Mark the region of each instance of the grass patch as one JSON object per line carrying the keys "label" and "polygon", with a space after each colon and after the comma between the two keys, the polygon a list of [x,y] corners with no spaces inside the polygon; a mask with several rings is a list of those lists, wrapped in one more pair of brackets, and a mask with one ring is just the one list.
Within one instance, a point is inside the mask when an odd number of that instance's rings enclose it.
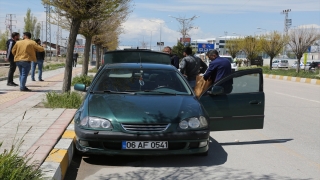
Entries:
{"label": "grass patch", "polygon": [[72,79],[71,85],[73,86],[78,83],[81,84],[85,84],[87,87],[90,86],[91,83],[93,79],[93,76],[81,75],[79,76],[77,76]]}
{"label": "grass patch", "polygon": [[[31,158],[19,155],[19,148],[22,142],[22,140],[18,145],[17,147],[13,145],[12,146],[10,150],[3,150],[5,151],[0,154],[0,179],[7,180],[27,180],[25,179],[32,180],[38,180],[43,179],[42,171],[41,170],[38,166],[39,165],[31,164],[30,163]],[[0,148],[2,145],[2,143],[0,143]]]}
{"label": "grass patch", "polygon": [[65,63],[60,63],[56,64],[50,64],[43,67],[44,72],[45,71],[49,70],[53,70],[64,67],[65,65]]}
{"label": "grass patch", "polygon": [[46,94],[46,99],[44,102],[44,106],[47,108],[71,108],[78,109],[80,106],[83,100],[83,95],[77,92],[71,92],[61,93],[53,92],[49,92],[47,93]]}
{"label": "grass patch", "polygon": [[[299,73],[296,72],[296,69],[274,69],[270,70],[269,67],[270,66],[265,66],[261,67],[263,69],[263,73],[266,74],[278,75],[287,76],[296,77],[307,78],[316,79],[320,79],[319,73],[319,69],[314,72],[315,71],[311,71],[305,70],[307,71],[302,70],[301,69]],[[239,70],[250,69],[255,68],[257,67],[239,67]]]}
{"label": "grass patch", "polygon": [[97,73],[98,70],[95,68],[93,68],[87,71],[90,73]]}

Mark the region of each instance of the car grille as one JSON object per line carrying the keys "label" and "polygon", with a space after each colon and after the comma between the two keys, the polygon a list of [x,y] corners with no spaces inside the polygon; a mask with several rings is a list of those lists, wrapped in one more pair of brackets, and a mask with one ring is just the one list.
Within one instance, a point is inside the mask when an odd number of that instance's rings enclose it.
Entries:
{"label": "car grille", "polygon": [[159,132],[164,131],[168,128],[170,124],[133,124],[123,123],[121,124],[123,128],[127,131],[131,131],[154,132]]}

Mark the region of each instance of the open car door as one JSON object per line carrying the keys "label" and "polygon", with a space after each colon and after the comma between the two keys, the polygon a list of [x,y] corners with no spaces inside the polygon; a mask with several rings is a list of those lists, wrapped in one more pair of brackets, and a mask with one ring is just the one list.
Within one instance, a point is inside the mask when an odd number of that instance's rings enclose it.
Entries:
{"label": "open car door", "polygon": [[263,89],[263,78],[262,69],[252,69],[246,70],[237,71],[214,84],[207,92],[205,92],[199,100],[208,114],[210,118],[209,122],[211,131],[239,130],[250,129],[262,129],[264,122],[264,113],[265,99]]}

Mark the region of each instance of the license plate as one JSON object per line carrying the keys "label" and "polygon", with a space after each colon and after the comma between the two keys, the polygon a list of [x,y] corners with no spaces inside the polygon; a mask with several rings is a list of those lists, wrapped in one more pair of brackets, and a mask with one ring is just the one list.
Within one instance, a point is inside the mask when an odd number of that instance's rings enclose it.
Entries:
{"label": "license plate", "polygon": [[168,142],[166,141],[122,141],[122,149],[168,149]]}

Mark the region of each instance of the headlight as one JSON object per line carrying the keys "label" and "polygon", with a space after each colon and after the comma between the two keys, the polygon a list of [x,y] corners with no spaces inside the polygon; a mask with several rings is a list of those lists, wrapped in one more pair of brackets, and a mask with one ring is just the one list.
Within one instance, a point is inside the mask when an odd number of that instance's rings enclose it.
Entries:
{"label": "headlight", "polygon": [[179,127],[182,129],[187,129],[188,127],[188,122],[184,120],[179,123]]}
{"label": "headlight", "polygon": [[199,118],[195,117],[190,118],[182,121],[179,123],[179,127],[182,129],[186,129],[190,128],[193,129],[200,128],[204,128],[208,126],[208,123],[205,117],[201,116]]}
{"label": "headlight", "polygon": [[112,128],[112,125],[110,121],[109,120],[95,117],[87,117],[83,118],[80,122],[80,125],[86,127],[95,128],[99,128],[108,129]]}
{"label": "headlight", "polygon": [[189,127],[194,128],[198,128],[200,126],[200,122],[198,118],[190,118],[188,123]]}

